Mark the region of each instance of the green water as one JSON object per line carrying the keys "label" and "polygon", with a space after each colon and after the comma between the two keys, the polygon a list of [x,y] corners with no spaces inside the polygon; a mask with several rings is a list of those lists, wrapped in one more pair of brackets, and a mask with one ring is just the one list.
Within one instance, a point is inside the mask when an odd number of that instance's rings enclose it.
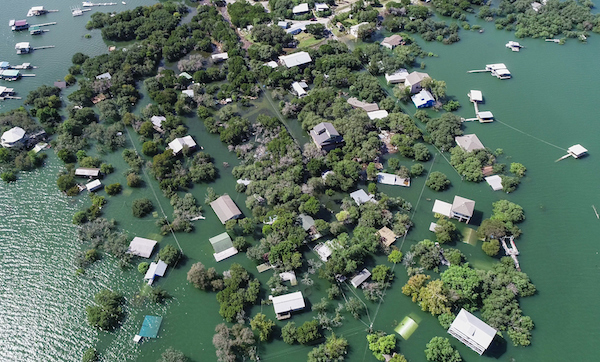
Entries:
{"label": "green water", "polygon": [[[426,188],[420,198],[424,178],[416,178],[409,189],[380,186],[381,192],[404,197],[414,205],[414,228],[403,243],[403,248],[432,235],[427,229],[433,218],[431,209],[434,198],[450,201],[456,193],[474,200],[481,218],[490,217],[491,203],[504,197],[525,207],[527,220],[521,225],[524,233],[518,241],[521,265],[538,287],[538,295],[521,300],[522,310],[537,323],[530,348],[513,348],[509,341],[499,361],[595,360],[600,349],[594,345],[600,319],[594,309],[600,293],[596,279],[600,264],[596,238],[600,224],[590,205],[600,203],[594,182],[599,170],[597,138],[600,128],[595,118],[598,108],[596,85],[600,77],[594,69],[600,54],[599,37],[591,36],[587,45],[571,41],[564,46],[528,39],[521,42],[526,48],[516,54],[503,47],[512,34],[494,30],[493,25],[484,23],[485,33],[460,31],[462,41],[451,46],[422,42],[422,48],[439,56],[425,59],[430,76],[447,81],[449,94],[461,102],[460,115],[469,119],[474,113],[466,95],[470,89],[482,89],[486,103],[480,109],[492,111],[499,122],[489,124],[467,123],[464,132],[477,134],[486,147],[505,149],[500,162],[522,162],[529,170],[518,191],[509,195],[491,191],[487,184],[461,183],[460,178],[440,155],[424,166],[447,173],[453,184],[450,190],[439,195]],[[81,249],[70,221],[74,212],[90,204],[85,194],[73,199],[62,196],[55,187],[55,178],[62,166],[51,151],[44,169],[22,175],[17,183],[0,185],[0,361],[79,361],[83,350],[96,345],[106,361],[155,361],[163,350],[172,345],[197,361],[216,361],[212,340],[214,326],[221,322],[214,294],[197,291],[186,282],[186,271],[198,260],[222,273],[233,262],[241,263],[265,284],[271,273],[257,274],[254,264],[241,254],[216,264],[208,238],[225,231],[212,211],[204,205],[206,220],[195,222],[196,232],[160,238],[160,243],[179,243],[188,259],[156,283],[174,296],[165,306],[129,304],[125,324],[115,333],[98,332],[86,325],[84,309],[96,291],[106,287],[121,291],[130,302],[143,283],[137,270],[120,271],[115,260],[107,256],[81,277],[74,276],[73,255]],[[78,50],[94,56],[107,50],[98,30],[86,31],[84,27],[89,15],[71,18],[69,1],[57,0],[44,6],[61,12],[27,20],[32,24],[57,21],[42,37],[32,37],[26,32],[15,34],[6,26],[0,26],[0,55],[13,64],[29,62],[40,67],[34,71],[37,76],[9,84],[24,98],[31,89],[63,78],[70,64],[71,55]],[[409,339],[399,341],[399,349],[412,361],[424,361],[423,347],[433,336],[446,334],[437,321],[400,293],[400,286],[407,280],[403,268],[397,267],[396,280],[382,304],[368,303],[369,315],[356,322],[349,314],[337,332],[350,340],[349,361],[374,361],[365,341],[365,329],[369,324],[390,334],[408,314],[420,325]],[[218,193],[228,192],[247,216],[243,195],[235,192],[231,169],[238,162],[216,135],[208,135],[201,123],[194,118],[186,120],[192,135],[213,156],[221,174],[216,183],[195,186],[190,192],[202,203],[208,186]],[[147,186],[109,199],[104,215],[119,221],[119,227],[133,235],[156,237],[154,218],[134,219],[130,211],[131,201],[142,196],[155,200],[153,187],[167,216],[173,211],[153,180],[147,180]],[[304,361],[310,347],[288,345],[278,341],[258,347],[262,361]],[[137,346],[132,340],[146,313],[164,316],[159,338]],[[512,80],[501,81],[486,74],[466,74],[467,70],[483,68],[485,64],[504,62],[514,75]],[[25,0],[0,13],[0,24],[8,24],[8,20],[24,18],[28,8],[40,4]],[[117,168],[103,183],[126,182],[123,173],[127,168],[119,153],[101,157]],[[327,284],[315,278],[315,284],[309,287],[300,284],[295,290],[303,290],[309,306],[324,297]],[[457,245],[476,267],[487,268],[491,263],[478,246]],[[21,57],[13,53],[14,43],[29,40],[34,46],[56,45],[55,49],[42,50]],[[555,164],[566,148],[580,142],[591,154],[581,160],[567,159]],[[260,112],[273,112],[268,100],[261,98],[256,107],[242,110],[252,119]],[[295,120],[285,122],[301,144],[308,139]],[[452,339],[467,362],[482,359],[462,345]],[[132,0],[104,10],[120,10],[152,2]],[[261,311],[274,320],[272,306],[253,306],[250,316]],[[3,111],[20,105],[19,101],[3,101],[0,106]],[[296,324],[312,318],[311,312],[293,316]],[[384,257],[376,257],[367,264],[385,263]],[[346,288],[343,292],[352,297],[354,290]],[[415,109],[409,104],[404,108],[411,114]],[[90,32],[92,39],[81,37]]]}

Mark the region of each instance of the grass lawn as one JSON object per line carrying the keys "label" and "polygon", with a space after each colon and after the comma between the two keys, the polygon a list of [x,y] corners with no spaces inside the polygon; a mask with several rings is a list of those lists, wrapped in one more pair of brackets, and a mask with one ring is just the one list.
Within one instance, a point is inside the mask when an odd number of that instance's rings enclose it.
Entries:
{"label": "grass lawn", "polygon": [[313,35],[306,33],[301,33],[294,38],[299,41],[298,49],[299,48],[304,48],[313,46],[323,41],[325,39],[316,39]]}

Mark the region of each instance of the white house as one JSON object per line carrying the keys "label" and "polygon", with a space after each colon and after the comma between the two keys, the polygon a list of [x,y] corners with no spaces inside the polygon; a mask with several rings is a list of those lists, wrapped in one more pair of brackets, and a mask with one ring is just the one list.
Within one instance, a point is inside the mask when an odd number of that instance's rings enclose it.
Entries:
{"label": "white house", "polygon": [[377,182],[380,183],[390,185],[396,185],[408,187],[410,186],[410,178],[402,178],[399,176],[392,174],[379,172],[381,173],[377,173]]}
{"label": "white house", "polygon": [[416,107],[419,108],[425,108],[433,106],[435,104],[435,100],[433,96],[428,90],[422,89],[421,90],[421,91],[411,97],[411,99]]}
{"label": "white house", "polygon": [[177,138],[169,143],[167,148],[172,150],[174,155],[176,155],[183,150],[183,149],[186,145],[189,149],[194,149],[197,145],[195,141],[193,140],[192,136],[189,135],[181,138]]}
{"label": "white house", "polygon": [[280,62],[288,68],[293,68],[291,67],[300,66],[312,62],[312,60],[309,53],[303,51],[279,57]]}
{"label": "white house", "polygon": [[405,80],[405,86],[409,87],[412,94],[419,92],[422,89],[421,84],[422,81],[427,78],[431,77],[426,73],[414,71],[407,76]]}
{"label": "white house", "polygon": [[439,200],[435,200],[432,212],[451,218],[454,218],[460,221],[464,221],[468,224],[474,212],[475,201],[464,198],[456,195],[452,204]]}
{"label": "white house", "polygon": [[283,29],[288,29],[289,27],[289,22],[285,21],[279,21],[277,25]]}
{"label": "white house", "polygon": [[98,80],[104,80],[102,79],[110,80],[112,77],[109,72],[107,72],[96,76],[95,78]]}
{"label": "white house", "polygon": [[379,110],[375,111],[369,112],[367,114],[370,119],[373,120],[382,119],[388,116],[389,115],[387,111],[385,110]]}
{"label": "white house", "polygon": [[152,262],[151,263],[144,277],[144,279],[148,280],[148,285],[152,285],[152,284],[156,276],[162,277],[166,271],[168,265],[163,261],[159,259],[158,263]]}
{"label": "white house", "polygon": [[367,22],[363,22],[356,25],[350,27],[349,30],[350,35],[356,37],[354,38],[358,38],[358,35],[360,27],[370,24]]}
{"label": "white house", "polygon": [[455,337],[464,344],[480,355],[482,355],[492,342],[497,332],[498,331],[485,323],[475,316],[462,308],[448,330],[448,333]]}
{"label": "white house", "polygon": [[94,178],[99,177],[101,173],[99,168],[77,168],[75,171],[75,176],[78,177],[83,177]]}
{"label": "white house", "polygon": [[497,175],[495,175],[491,176],[485,177],[485,181],[491,186],[494,191],[502,190],[503,188],[502,183],[502,179],[501,177]]}
{"label": "white house", "polygon": [[395,72],[391,74],[385,74],[385,78],[388,84],[391,84],[404,83],[406,79],[409,74],[407,70],[402,68]]}
{"label": "white house", "polygon": [[325,3],[315,3],[315,8],[316,12],[320,12],[329,10],[329,6]]}
{"label": "white house", "polygon": [[226,52],[222,53],[211,54],[211,59],[215,62],[220,62],[228,59],[228,53]]}
{"label": "white house", "polygon": [[309,7],[308,3],[303,3],[293,7],[292,12],[295,15],[300,15],[305,14],[309,12]]}
{"label": "white house", "polygon": [[162,116],[152,116],[151,119],[152,125],[153,123],[153,128],[160,132],[162,132],[162,124],[165,120],[166,122],[166,117]]}
{"label": "white house", "polygon": [[291,312],[301,310],[305,308],[305,302],[301,291],[296,292],[274,297],[270,296],[269,297],[272,301],[275,312],[278,320],[287,319],[291,317]]}
{"label": "white house", "polygon": [[182,93],[184,95],[187,97],[192,98],[194,97],[194,90],[190,89],[186,89],[188,90],[183,90]]}
{"label": "white house", "polygon": [[542,8],[542,4],[538,2],[533,2],[531,3],[532,9],[536,12],[540,12],[538,11]]}
{"label": "white house", "polygon": [[495,64],[490,64],[486,65],[486,70],[491,72],[491,75],[496,77],[500,79],[509,79],[511,78],[511,74],[509,70],[507,68],[505,64],[501,63],[497,63]]}
{"label": "white house", "polygon": [[138,237],[136,236],[131,242],[127,251],[127,253],[138,256],[146,258],[150,257],[157,242],[157,241],[150,239]]}
{"label": "white house", "polygon": [[18,146],[22,145],[24,138],[26,133],[25,130],[19,127],[14,127],[7,131],[2,134],[0,143],[3,147],[8,148],[18,147]]}
{"label": "white house", "polygon": [[93,192],[99,189],[103,186],[100,180],[98,179],[97,179],[90,182],[85,185],[87,190],[90,192]]}
{"label": "white house", "polygon": [[470,134],[462,136],[456,136],[455,141],[459,147],[460,147],[466,152],[471,152],[480,149],[485,149],[484,145],[481,142],[475,134]]}

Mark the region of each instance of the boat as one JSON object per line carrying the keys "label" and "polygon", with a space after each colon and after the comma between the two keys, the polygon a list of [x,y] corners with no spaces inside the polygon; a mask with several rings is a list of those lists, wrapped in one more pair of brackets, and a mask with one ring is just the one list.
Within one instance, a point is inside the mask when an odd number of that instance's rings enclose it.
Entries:
{"label": "boat", "polygon": [[522,47],[520,44],[520,43],[513,41],[509,41],[505,46],[510,49],[514,52],[519,52]]}
{"label": "boat", "polygon": [[30,45],[29,42],[20,42],[15,45],[15,48],[16,52],[18,55],[30,53],[33,50]]}
{"label": "boat", "polygon": [[12,31],[16,31],[27,30],[29,27],[29,25],[26,20],[10,20],[9,25],[10,26],[11,26]]}
{"label": "boat", "polygon": [[121,4],[126,5],[126,2],[124,1],[121,2],[123,3]]}

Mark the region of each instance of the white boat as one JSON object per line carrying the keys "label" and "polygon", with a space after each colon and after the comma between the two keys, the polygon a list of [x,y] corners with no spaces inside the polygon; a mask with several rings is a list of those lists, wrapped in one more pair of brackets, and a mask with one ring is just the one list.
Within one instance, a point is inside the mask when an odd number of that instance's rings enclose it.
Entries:
{"label": "white boat", "polygon": [[506,45],[506,47],[510,49],[514,52],[519,52],[522,47],[520,44],[520,43],[513,41],[509,41]]}
{"label": "white boat", "polygon": [[121,4],[126,5],[126,2],[124,1],[121,2],[123,3]]}

